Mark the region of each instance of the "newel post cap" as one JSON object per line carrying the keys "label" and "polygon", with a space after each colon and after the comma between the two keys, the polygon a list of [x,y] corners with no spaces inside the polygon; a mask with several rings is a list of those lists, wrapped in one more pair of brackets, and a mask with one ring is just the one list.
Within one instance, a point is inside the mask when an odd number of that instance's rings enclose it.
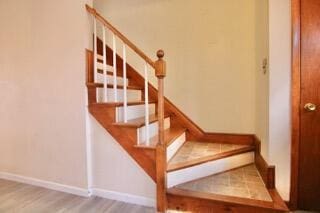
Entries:
{"label": "newel post cap", "polygon": [[155,62],[155,73],[158,78],[164,78],[166,75],[166,63],[163,59],[164,55],[164,51],[162,50],[158,50],[157,53],[158,60],[156,61]]}
{"label": "newel post cap", "polygon": [[160,49],[160,50],[157,51],[157,56],[160,60],[161,59],[164,57],[164,51]]}

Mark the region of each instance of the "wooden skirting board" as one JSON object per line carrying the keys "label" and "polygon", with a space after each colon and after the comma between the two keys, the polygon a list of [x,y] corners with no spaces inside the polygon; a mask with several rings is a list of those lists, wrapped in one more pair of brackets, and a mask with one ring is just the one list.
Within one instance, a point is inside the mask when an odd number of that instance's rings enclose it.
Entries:
{"label": "wooden skirting board", "polygon": [[267,163],[264,159],[261,154],[261,142],[259,138],[255,136],[254,137],[254,141],[256,149],[255,152],[255,160],[256,166],[260,173],[268,189],[274,189],[275,187],[275,166],[271,166],[267,164]]}

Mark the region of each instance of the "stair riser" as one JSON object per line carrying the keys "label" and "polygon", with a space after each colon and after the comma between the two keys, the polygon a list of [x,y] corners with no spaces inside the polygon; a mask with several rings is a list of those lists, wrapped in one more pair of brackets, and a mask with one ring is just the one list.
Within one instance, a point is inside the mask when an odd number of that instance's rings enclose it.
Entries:
{"label": "stair riser", "polygon": [[[104,83],[104,75],[99,73],[97,75],[97,79],[95,83]],[[117,77],[117,85],[122,86],[124,85],[124,79],[121,77]],[[107,84],[112,84],[113,86],[113,76],[109,75],[107,75]],[[130,84],[129,83],[128,77],[127,80],[126,85]]]}
{"label": "stair riser", "polygon": [[185,132],[183,133],[177,138],[176,138],[174,142],[170,144],[167,148],[167,162],[171,159],[184,143],[186,140],[186,134]]}
{"label": "stair riser", "polygon": [[[141,91],[137,90],[127,90],[127,100],[128,102],[133,101],[131,102],[137,101],[141,101]],[[107,88],[107,102],[115,102],[114,93],[114,89]],[[97,99],[98,103],[101,102],[105,102],[104,99],[104,89],[102,88],[98,88],[97,91]],[[123,102],[124,100],[124,94],[123,89],[117,89],[117,94],[118,102]]]}
{"label": "stair riser", "polygon": [[[129,120],[139,118],[145,116],[145,105],[136,105],[132,106],[128,106],[127,109],[127,119]],[[116,110],[116,122],[123,122],[124,120],[124,107],[117,107]],[[149,115],[154,114],[155,114],[155,104],[149,104]]]}
{"label": "stair riser", "polygon": [[[137,129],[137,144],[139,144],[146,141],[146,127],[144,126],[142,127]],[[158,134],[158,122],[154,122],[149,125],[149,138],[151,138],[156,135]],[[164,128],[165,130],[169,128],[170,128],[170,118],[166,118],[164,121]]]}
{"label": "stair riser", "polygon": [[167,178],[168,188],[172,187],[176,185],[180,184],[208,176],[236,168],[253,163],[254,161],[254,151],[245,153],[209,162],[179,170],[170,172],[168,173]]}
{"label": "stair riser", "polygon": [[[97,69],[99,69],[103,70],[103,63],[99,62],[97,62]],[[112,72],[113,72],[113,66],[109,65],[107,65],[107,71]],[[102,56],[100,59],[101,60],[102,60]],[[99,59],[99,57],[97,58]]]}

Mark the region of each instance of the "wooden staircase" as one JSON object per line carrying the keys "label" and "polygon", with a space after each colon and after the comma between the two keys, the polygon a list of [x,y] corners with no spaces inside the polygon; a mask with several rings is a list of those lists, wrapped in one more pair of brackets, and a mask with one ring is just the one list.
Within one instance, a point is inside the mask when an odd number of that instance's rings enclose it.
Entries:
{"label": "wooden staircase", "polygon": [[[90,112],[94,117],[144,170],[157,184],[157,212],[164,212],[170,209],[193,212],[288,212],[287,208],[274,186],[274,167],[267,165],[260,154],[260,144],[258,139],[253,135],[219,134],[205,132],[193,122],[171,102],[163,96],[163,82],[165,75],[164,51],[157,51],[158,60],[154,61],[149,58],[91,7],[86,6],[87,11],[93,15],[94,19],[99,21],[126,45],[132,49],[153,68],[158,79],[158,89],[149,83],[124,59],[115,53],[106,43],[104,39],[100,39],[94,34],[94,51],[86,50],[87,74],[88,107]],[[263,199],[250,191],[248,187],[257,183],[268,199]],[[238,182],[231,185],[231,174]],[[223,181],[225,190],[214,190],[220,187]],[[210,181],[214,179],[218,179],[215,175],[219,176],[221,182]],[[231,188],[238,193],[232,193]],[[246,168],[250,165],[251,171]],[[114,98],[117,93],[119,98]],[[228,176],[228,181],[223,178]],[[243,188],[245,182],[247,188]],[[110,101],[105,102],[104,98]]]}

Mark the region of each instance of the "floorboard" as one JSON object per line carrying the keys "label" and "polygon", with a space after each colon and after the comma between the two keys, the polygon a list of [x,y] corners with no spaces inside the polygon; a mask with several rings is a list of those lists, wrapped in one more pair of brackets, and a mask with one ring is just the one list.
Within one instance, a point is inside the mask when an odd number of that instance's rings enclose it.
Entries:
{"label": "floorboard", "polygon": [[65,193],[29,185],[0,179],[0,212],[3,213],[71,213],[141,213],[154,213],[156,209],[147,207],[106,199],[98,197],[93,197],[87,198]]}

